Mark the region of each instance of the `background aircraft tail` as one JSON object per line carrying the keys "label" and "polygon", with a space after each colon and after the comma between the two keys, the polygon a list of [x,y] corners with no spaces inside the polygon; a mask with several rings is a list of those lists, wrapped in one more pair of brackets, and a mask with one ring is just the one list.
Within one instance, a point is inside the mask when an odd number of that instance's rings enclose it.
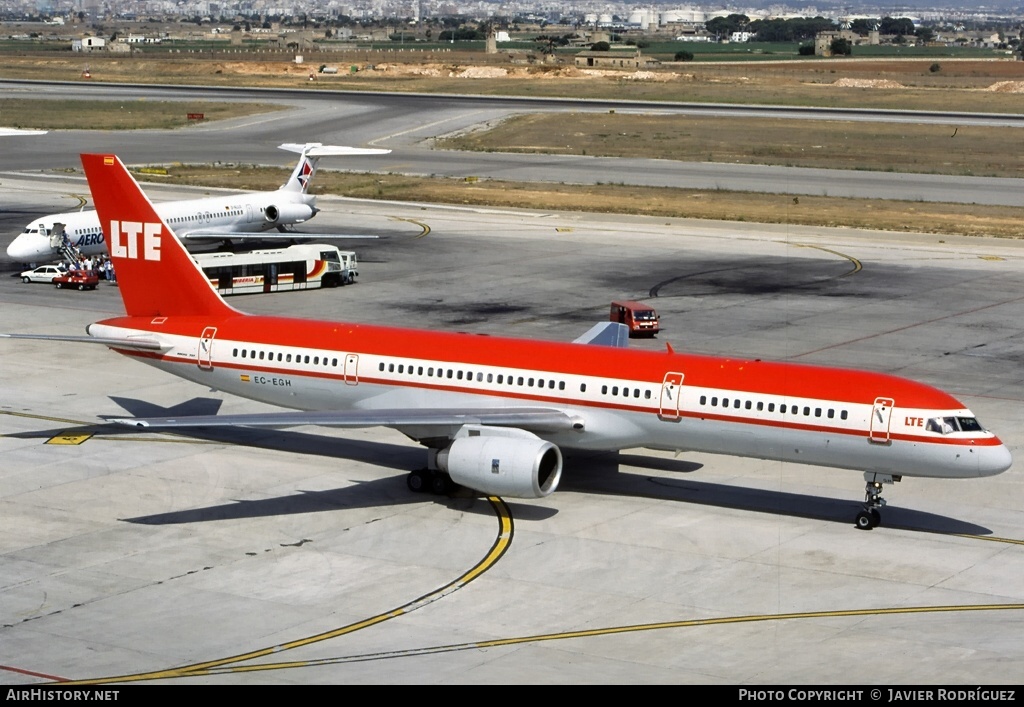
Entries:
{"label": "background aircraft tail", "polygon": [[196,263],[156,212],[152,204],[120,160],[115,155],[83,154],[81,158],[127,314],[134,317],[179,316],[201,316],[214,318],[238,313],[223,301]]}
{"label": "background aircraft tail", "polygon": [[300,158],[288,181],[281,187],[281,191],[300,193],[307,193],[308,186],[316,171],[319,159],[326,156],[380,155],[390,153],[389,149],[361,148],[324,145],[320,143],[284,143],[278,148],[301,154]]}

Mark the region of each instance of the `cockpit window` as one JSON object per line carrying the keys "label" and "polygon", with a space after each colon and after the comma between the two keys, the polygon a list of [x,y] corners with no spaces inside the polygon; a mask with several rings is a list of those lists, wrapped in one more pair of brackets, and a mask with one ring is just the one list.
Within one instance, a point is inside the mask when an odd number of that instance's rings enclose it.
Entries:
{"label": "cockpit window", "polygon": [[974,417],[960,417],[957,418],[961,430],[967,432],[977,432],[984,431],[982,427]]}
{"label": "cockpit window", "polygon": [[928,431],[946,434],[959,431],[968,432],[982,432],[983,428],[975,417],[938,417],[929,419],[926,426]]}
{"label": "cockpit window", "polygon": [[956,417],[940,417],[938,418],[930,418],[926,426],[927,431],[936,432],[942,434],[946,434],[959,431],[959,428]]}

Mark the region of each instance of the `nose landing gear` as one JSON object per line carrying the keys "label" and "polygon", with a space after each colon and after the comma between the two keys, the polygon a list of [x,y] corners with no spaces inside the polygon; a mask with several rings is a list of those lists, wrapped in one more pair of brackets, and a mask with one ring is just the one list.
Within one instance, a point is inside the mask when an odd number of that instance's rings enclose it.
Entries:
{"label": "nose landing gear", "polygon": [[859,511],[855,518],[855,524],[858,529],[865,530],[870,530],[880,525],[881,521],[880,509],[887,504],[882,495],[883,484],[890,484],[901,481],[902,477],[893,475],[870,472],[865,472],[864,476],[866,484],[865,493],[865,500],[863,510]]}

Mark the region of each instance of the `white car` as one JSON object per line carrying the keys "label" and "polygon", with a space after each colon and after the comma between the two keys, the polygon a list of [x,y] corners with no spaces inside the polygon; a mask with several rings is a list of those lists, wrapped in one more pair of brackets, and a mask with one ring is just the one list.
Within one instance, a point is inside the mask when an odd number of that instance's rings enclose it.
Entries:
{"label": "white car", "polygon": [[23,283],[37,282],[51,284],[55,277],[66,274],[67,270],[61,265],[44,265],[31,270],[22,272],[21,276]]}

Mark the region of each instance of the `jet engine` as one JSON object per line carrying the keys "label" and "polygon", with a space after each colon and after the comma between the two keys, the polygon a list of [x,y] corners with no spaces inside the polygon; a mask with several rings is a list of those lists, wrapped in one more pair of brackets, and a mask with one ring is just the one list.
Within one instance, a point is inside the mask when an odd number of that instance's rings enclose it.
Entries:
{"label": "jet engine", "polygon": [[272,223],[294,223],[306,221],[316,213],[317,209],[306,204],[285,204],[280,206],[270,205],[264,209],[264,216],[266,221]]}
{"label": "jet engine", "polygon": [[561,453],[557,446],[530,433],[518,430],[502,431],[518,433],[510,436],[500,435],[471,436],[457,438],[446,448],[438,452],[436,458],[437,467],[448,474],[456,483],[486,494],[523,498],[542,498],[555,491],[559,482],[563,464]]}

